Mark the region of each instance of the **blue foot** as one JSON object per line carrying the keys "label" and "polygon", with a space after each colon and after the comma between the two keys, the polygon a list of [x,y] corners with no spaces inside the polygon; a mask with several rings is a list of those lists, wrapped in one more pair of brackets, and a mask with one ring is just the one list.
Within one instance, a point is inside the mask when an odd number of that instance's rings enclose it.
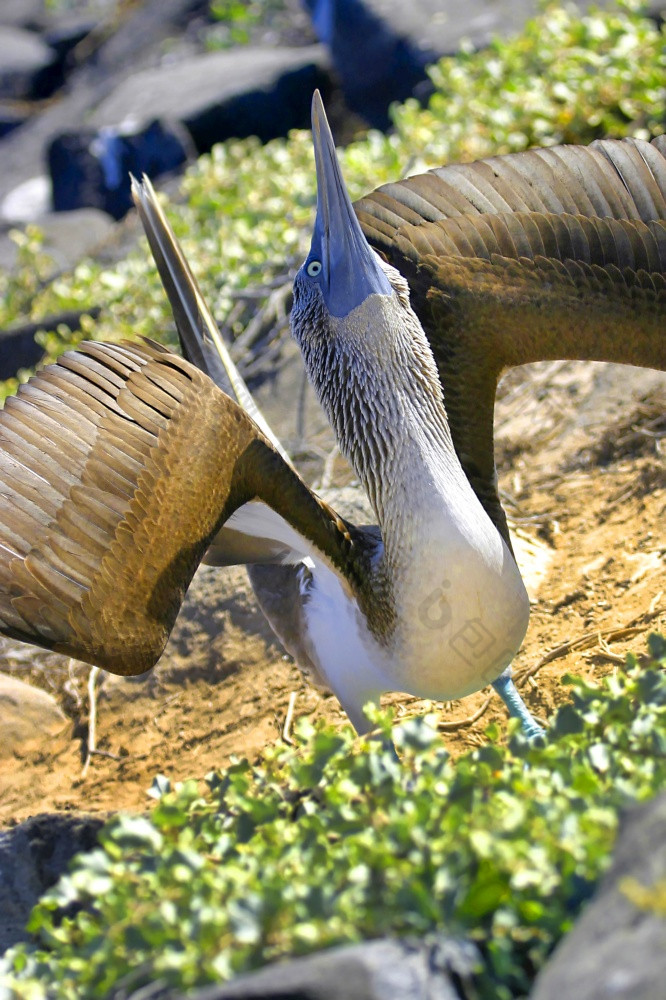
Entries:
{"label": "blue foot", "polygon": [[519,693],[512,679],[509,669],[507,669],[491,684],[504,701],[511,716],[520,719],[524,735],[530,740],[545,736],[544,730],[537,724]]}

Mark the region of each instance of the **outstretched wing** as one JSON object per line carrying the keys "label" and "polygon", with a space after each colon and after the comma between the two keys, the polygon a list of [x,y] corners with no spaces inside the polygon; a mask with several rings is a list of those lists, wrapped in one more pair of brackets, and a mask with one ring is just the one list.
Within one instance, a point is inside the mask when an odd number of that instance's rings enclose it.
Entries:
{"label": "outstretched wing", "polygon": [[[204,556],[204,563],[217,566],[245,563],[258,602],[273,629],[304,673],[317,681],[318,673],[311,655],[304,612],[310,569],[302,561],[315,553],[305,539],[273,509],[262,502],[252,501],[239,507],[215,535]],[[290,459],[260,411],[237,369],[205,303],[199,287],[148,178],[144,177],[140,184],[133,179],[132,193],[175,318],[182,350],[185,356],[207,374],[251,416],[287,463],[291,465]],[[355,532],[357,553],[380,544],[376,531]],[[345,532],[346,528],[336,519],[338,530]]]}
{"label": "outstretched wing", "polygon": [[254,500],[262,501],[302,537],[305,551],[331,566],[352,590],[362,578],[363,553],[352,537],[353,531],[310,491],[243,410],[194,366],[152,342],[115,344],[85,343],[33,377],[0,414],[0,633],[62,652],[121,674],[141,673],[153,665],[161,654],[194,571],[215,534],[235,511]]}
{"label": "outstretched wing", "polygon": [[413,304],[423,324],[438,365],[456,451],[472,485],[493,520],[508,541],[505,518],[496,492],[493,447],[493,408],[498,378],[507,367],[537,360],[558,359],[606,360],[666,369],[666,142],[661,138],[651,143],[634,140],[603,140],[586,147],[559,146],[448,166],[381,187],[354,205],[367,238],[410,282]]}
{"label": "outstretched wing", "polygon": [[[256,404],[233,361],[186,259],[148,178],[144,176],[140,184],[132,177],[132,194],[174,316],[183,355],[205,373],[252,418],[287,463],[291,465],[291,460]],[[232,525],[224,525],[213,540],[203,560],[209,565],[224,566],[239,564],[277,564],[302,558],[304,553],[293,545],[293,536],[287,524],[257,504],[237,512]]]}
{"label": "outstretched wing", "polygon": [[140,184],[135,178],[131,178],[132,196],[145,232],[174,316],[183,356],[212,378],[213,382],[239,404],[254,421],[287,462],[292,463],[260,411],[233,361],[187,261],[158,200],[149,178],[144,175]]}
{"label": "outstretched wing", "polygon": [[452,164],[384,185],[356,202],[355,209],[368,240],[397,263],[401,258],[419,266],[419,247],[396,249],[396,236],[409,225],[427,231],[430,225],[452,218],[466,216],[473,219],[516,212],[637,220],[647,223],[654,219],[666,219],[666,143],[663,136],[650,143],[639,140],[599,140],[588,146],[559,146],[491,157],[470,163]]}

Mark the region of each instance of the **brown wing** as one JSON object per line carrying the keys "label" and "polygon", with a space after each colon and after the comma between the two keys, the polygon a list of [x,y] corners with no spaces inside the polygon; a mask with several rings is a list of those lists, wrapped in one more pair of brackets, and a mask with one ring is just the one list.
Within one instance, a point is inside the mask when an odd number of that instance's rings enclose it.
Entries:
{"label": "brown wing", "polygon": [[211,539],[234,510],[254,499],[263,500],[308,540],[308,544],[354,588],[363,586],[362,553],[337,515],[314,496],[240,408],[195,367],[153,343],[118,344],[85,343],[33,377],[0,412],[0,632],[68,654],[121,674],[140,673],[153,665],[163,649],[189,582]]}
{"label": "brown wing", "polygon": [[[660,137],[651,143],[638,140],[600,140],[588,146],[558,146],[493,157],[467,164],[452,164],[381,187],[356,202],[355,208],[368,240],[391,259],[395,253],[393,238],[405,224],[422,226],[448,218],[517,212],[594,216],[649,221],[656,218],[666,219],[666,142]],[[411,259],[418,264],[416,252]]]}
{"label": "brown wing", "polygon": [[497,382],[504,368],[532,361],[564,358],[614,361],[666,369],[666,149],[662,141],[605,140],[587,147],[563,146],[489,158],[472,164],[452,165],[380,188],[355,204],[366,237],[409,279],[413,304],[423,324],[439,367],[456,452],[478,496],[508,541],[508,532],[496,489],[493,448],[493,411]]}
{"label": "brown wing", "polygon": [[183,356],[203,371],[250,416],[289,464],[290,460],[257,406],[233,362],[189,265],[158,200],[149,178],[144,175],[141,184],[132,176],[132,195],[173,313]]}

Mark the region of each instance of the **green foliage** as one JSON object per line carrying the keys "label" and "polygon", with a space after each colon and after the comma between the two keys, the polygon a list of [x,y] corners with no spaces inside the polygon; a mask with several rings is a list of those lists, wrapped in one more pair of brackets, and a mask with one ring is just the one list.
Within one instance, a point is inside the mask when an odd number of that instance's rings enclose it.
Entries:
{"label": "green foliage", "polygon": [[646,887],[633,878],[626,878],[620,882],[620,891],[639,909],[666,919],[666,879],[658,879],[652,886]]}
{"label": "green foliage", "polygon": [[212,0],[210,7],[211,16],[219,23],[207,33],[207,46],[212,49],[227,48],[238,45],[246,44],[250,41],[252,29],[261,23],[267,12],[267,8],[277,6],[282,7],[280,0]]}
{"label": "green foliage", "polygon": [[212,17],[219,22],[217,29],[210,32],[208,42],[209,48],[226,48],[249,42],[251,29],[261,21],[261,5],[243,0],[212,0],[210,10]]}
{"label": "green foliage", "polygon": [[263,35],[268,30],[273,37],[281,37],[286,31],[289,36],[294,35],[294,16],[295,10],[302,14],[301,0],[210,0],[210,14],[215,23],[206,30],[205,41],[207,48],[215,50],[264,41]]}
{"label": "green foliage", "polygon": [[74,11],[82,9],[90,12],[90,8],[94,5],[88,0],[44,0],[44,6],[46,11],[56,13],[62,13],[66,11]]}
{"label": "green foliage", "polygon": [[535,972],[574,919],[609,861],[621,808],[654,795],[666,781],[666,641],[651,637],[652,660],[639,663],[629,656],[627,668],[597,684],[572,679],[573,702],[556,715],[544,745],[528,745],[515,733],[507,747],[489,744],[452,763],[429,719],[412,719],[391,730],[401,758],[399,762],[388,745],[392,717],[377,713],[382,741],[357,741],[351,732],[301,725],[299,748],[272,748],[258,767],[239,760],[222,773],[209,775],[204,793],[193,780],[170,788],[167,778],[157,778],[153,792],[158,802],[150,816],[120,816],[101,833],[101,847],[76,859],[71,871],[37,905],[28,924],[37,942],[8,951],[3,970],[17,997],[118,997],[155,980],[183,989],[232,976],[281,957],[387,934],[396,936],[450,934],[473,938],[484,955],[476,986],[479,997],[500,1000],[525,995]]}
{"label": "green foliage", "polygon": [[[563,141],[587,142],[598,135],[648,135],[664,130],[666,49],[663,34],[632,7],[580,15],[578,8],[548,7],[514,39],[494,41],[489,49],[476,54],[465,49],[431,69],[436,91],[425,110],[412,101],[393,109],[396,129],[389,137],[375,131],[341,151],[342,165],[352,198],[406,173],[426,169],[445,162]],[[307,252],[314,212],[315,190],[311,137],[308,132],[295,132],[286,140],[276,140],[263,146],[255,139],[232,140],[220,145],[191,168],[182,184],[187,203],[173,207],[169,214],[216,317],[229,337],[238,336],[262,302],[256,292],[286,279]],[[18,274],[0,283],[0,326],[69,309],[103,309],[99,321],[86,323],[85,335],[101,340],[148,335],[175,343],[168,309],[145,242],[112,268],[88,260],[43,288],[43,253],[34,232],[21,249],[23,263]],[[253,18],[273,13],[284,0],[256,0],[248,5],[231,0],[218,0],[218,12],[232,25],[249,25]],[[47,362],[80,337],[48,337],[45,343]]]}
{"label": "green foliage", "polygon": [[52,260],[43,252],[43,236],[35,226],[28,226],[25,231],[12,230],[10,236],[17,246],[17,258],[15,267],[10,273],[0,269],[0,328],[9,325],[14,319],[27,313],[35,296],[52,272]]}
{"label": "green foliage", "polygon": [[425,112],[412,99],[394,110],[399,135],[418,152],[424,148],[439,161],[466,160],[559,143],[588,143],[597,138],[635,136],[648,139],[665,131],[666,51],[663,35],[652,22],[640,15],[641,4],[629,1],[609,10],[592,9],[582,18],[579,7],[550,4],[513,39],[497,39],[479,53],[466,46],[455,57],[443,59],[429,70],[436,89]]}

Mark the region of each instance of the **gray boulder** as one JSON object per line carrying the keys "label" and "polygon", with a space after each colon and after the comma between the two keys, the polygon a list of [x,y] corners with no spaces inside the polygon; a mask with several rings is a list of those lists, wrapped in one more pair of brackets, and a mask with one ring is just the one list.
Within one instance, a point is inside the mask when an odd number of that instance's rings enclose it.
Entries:
{"label": "gray boulder", "polygon": [[[478,961],[478,954],[473,946],[465,942],[445,941],[433,947],[394,940],[379,940],[373,942],[332,949],[318,954],[272,965],[252,974],[240,976],[230,983],[220,986],[213,986],[187,995],[190,1000],[461,1000],[453,978],[468,979]],[[165,1000],[181,1000],[182,994],[165,994]]]}
{"label": "gray boulder", "polygon": [[48,814],[34,817],[12,829],[0,831],[0,954],[19,941],[30,939],[24,928],[32,909],[42,894],[53,885],[67,869],[70,861],[78,852],[91,850],[96,844],[97,835],[105,820],[99,816]]}
{"label": "gray boulder", "polygon": [[596,894],[573,929],[557,948],[552,959],[538,977],[529,1000],[560,1000],[566,996],[580,1000],[662,1000],[666,994],[666,914],[664,910],[666,895],[666,793],[632,811],[622,825],[612,865]]}
{"label": "gray boulder", "polygon": [[38,216],[34,221],[44,235],[43,252],[52,259],[54,272],[67,270],[75,266],[86,255],[92,253],[110,237],[115,227],[113,219],[107,214],[95,208],[88,208],[69,212],[65,215],[55,212],[51,212]]}
{"label": "gray boulder", "polygon": [[315,88],[329,90],[328,59],[322,46],[307,46],[299,48],[266,48],[244,47],[233,50],[201,54],[174,64],[169,63],[128,76],[118,86],[97,108],[92,117],[92,124],[98,127],[116,126],[124,121],[145,122],[156,117],[169,117],[180,121],[187,127],[199,153],[208,151],[213,144],[227,138],[257,135],[263,142],[286,134],[291,128],[309,127],[311,94]]}
{"label": "gray boulder", "polygon": [[86,206],[98,207],[119,220],[131,207],[129,173],[157,177],[178,167],[193,153],[203,153],[225,138],[256,135],[263,141],[288,134],[289,129],[308,126],[310,97],[314,89],[329,90],[326,52],[320,45],[289,49],[251,48],[208,53],[141,71],[123,79],[112,93],[99,104],[89,121],[92,127],[60,134],[51,141],[48,152],[54,207],[58,212]]}
{"label": "gray boulder", "polygon": [[[127,68],[137,69],[155,64],[163,54],[165,39],[181,39],[193,19],[206,14],[210,0],[143,0],[140,4],[117,3],[118,13],[111,32],[100,32],[96,48],[92,46],[90,57],[68,66],[68,85],[58,101],[50,104],[19,128],[15,129],[1,141],[3,169],[0,173],[0,201],[23,179],[43,173],[45,152],[50,141],[85,120],[92,109],[108,95],[118,77],[127,73]],[[1,0],[0,5],[0,25],[7,15],[18,19],[7,23],[33,23],[32,0]],[[111,16],[116,4],[113,0],[103,4]],[[53,29],[53,21],[46,17],[40,20],[42,25]],[[23,5],[26,11],[25,18],[20,16]]]}
{"label": "gray boulder", "polygon": [[52,93],[56,82],[52,76],[58,61],[56,52],[42,41],[39,35],[17,27],[5,25],[0,27],[0,98],[19,99],[28,99],[45,97]]}
{"label": "gray boulder", "polygon": [[21,27],[33,27],[41,22],[44,14],[45,0],[2,0],[0,7],[0,24]]}

